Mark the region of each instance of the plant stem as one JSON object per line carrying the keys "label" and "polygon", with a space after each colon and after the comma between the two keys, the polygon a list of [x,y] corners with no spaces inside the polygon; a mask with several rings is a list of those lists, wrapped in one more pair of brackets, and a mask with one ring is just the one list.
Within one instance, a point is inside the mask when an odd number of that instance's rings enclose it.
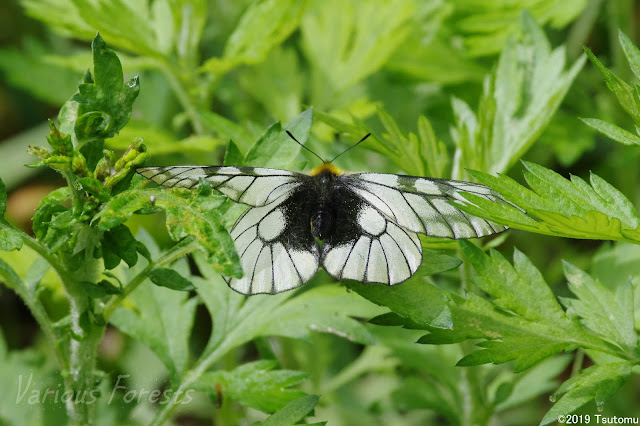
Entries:
{"label": "plant stem", "polygon": [[106,322],[107,322],[115,310],[120,306],[121,302],[143,282],[148,277],[148,273],[155,268],[170,264],[179,258],[193,251],[198,247],[194,237],[187,237],[175,245],[155,261],[152,261],[125,286],[123,293],[113,297],[109,300],[102,311],[102,314]]}
{"label": "plant stem", "polygon": [[0,271],[7,284],[23,301],[30,311],[42,330],[47,340],[51,346],[61,369],[64,370],[68,369],[68,362],[60,348],[57,344],[57,340],[52,326],[52,322],[43,306],[37,297],[25,284],[10,266],[0,259],[0,264],[4,264]]}
{"label": "plant stem", "polygon": [[197,108],[188,92],[188,88],[184,86],[183,81],[179,76],[181,72],[165,61],[157,60],[156,63],[161,72],[164,74],[185,111],[188,116],[193,127],[194,132],[199,135],[204,133],[204,126],[198,113]]}
{"label": "plant stem", "polygon": [[158,426],[164,424],[175,407],[181,401],[183,396],[190,390],[195,382],[208,370],[210,366],[223,356],[231,347],[228,342],[233,341],[228,337],[219,346],[206,357],[198,362],[193,369],[189,371],[187,375],[172,396],[168,403],[157,413],[150,426]]}

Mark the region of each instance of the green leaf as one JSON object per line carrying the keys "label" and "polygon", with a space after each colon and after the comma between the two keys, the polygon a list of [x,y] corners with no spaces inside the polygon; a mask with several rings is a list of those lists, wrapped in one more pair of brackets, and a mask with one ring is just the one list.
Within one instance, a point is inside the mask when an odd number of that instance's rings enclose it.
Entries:
{"label": "green leaf", "polygon": [[306,7],[307,1],[289,0],[264,0],[253,2],[245,12],[234,31],[230,36],[226,44],[223,57],[210,59],[203,64],[202,70],[222,74],[241,64],[255,64],[263,61],[271,50],[282,42],[297,28],[303,12]]}
{"label": "green leaf", "polygon": [[451,15],[453,11],[452,5],[444,2],[431,1],[433,2],[420,2],[416,4],[417,10],[413,17],[410,27],[410,33],[404,42],[400,44],[390,59],[385,65],[385,68],[404,75],[416,81],[426,81],[444,84],[457,84],[468,81],[479,83],[487,72],[486,68],[469,58],[467,50],[450,35],[447,20]]}
{"label": "green leaf", "polygon": [[637,46],[633,43],[629,37],[620,30],[619,31],[619,41],[626,56],[630,66],[636,78],[640,78],[640,51]]}
{"label": "green leaf", "polygon": [[464,48],[467,55],[475,57],[492,55],[500,51],[509,37],[517,30],[519,17],[525,9],[532,14],[536,21],[542,26],[548,23],[554,30],[565,27],[572,21],[579,17],[588,4],[587,0],[579,0],[568,2],[558,2],[551,0],[546,0],[534,3],[529,3],[525,1],[499,1],[487,2],[455,2],[457,20],[456,27],[463,37]]}
{"label": "green leaf", "polygon": [[[52,412],[46,411],[40,404],[45,390],[53,388],[50,366],[47,365],[45,357],[33,350],[0,351],[0,380],[4,384],[0,389],[0,417],[6,425],[29,424],[45,424],[44,418],[48,415],[62,423],[67,423],[68,419],[57,410],[53,410],[53,405],[45,407]],[[34,399],[28,400],[35,392],[39,395],[38,404],[33,404]],[[7,347],[4,338],[0,333],[0,347]]]}
{"label": "green leaf", "polygon": [[214,263],[216,270],[227,276],[241,276],[242,272],[238,257],[232,240],[223,224],[220,214],[216,209],[224,202],[225,197],[213,195],[205,196],[186,189],[170,188],[172,189],[133,189],[125,191],[119,194],[106,204],[96,218],[100,220],[98,227],[103,230],[111,229],[123,223],[132,215],[142,209],[148,209],[155,208],[164,210],[166,214],[166,226],[172,238],[177,241],[189,235],[194,235],[200,247]]}
{"label": "green leaf", "polygon": [[523,371],[544,359],[559,352],[573,350],[577,345],[611,351],[612,347],[597,336],[590,335],[574,320],[566,315],[545,283],[541,275],[526,257],[517,250],[514,254],[514,265],[509,264],[498,252],[492,250],[490,257],[469,242],[460,241],[461,249],[479,274],[471,279],[477,286],[492,297],[491,302],[471,293],[465,298],[452,294],[450,307],[453,321],[453,330],[434,329],[420,340],[421,343],[452,343],[470,339],[485,339],[478,344],[482,349],[471,353],[460,360],[457,365],[469,366],[492,362],[499,363],[515,360],[515,372]]}
{"label": "green leaf", "polygon": [[203,110],[199,110],[198,114],[204,125],[217,133],[221,138],[234,141],[240,147],[244,150],[247,150],[252,144],[254,139],[251,134],[249,134],[245,128],[222,116],[211,111]]}
{"label": "green leaf", "polygon": [[590,401],[594,399],[598,407],[603,407],[604,402],[616,392],[628,379],[631,373],[632,364],[627,362],[618,362],[620,363],[601,364],[592,366],[584,370],[579,374],[565,381],[550,399],[554,400],[560,395],[564,394],[560,400],[547,412],[541,422],[541,426],[557,421],[559,415],[567,415],[573,412]]}
{"label": "green leaf", "polygon": [[[128,227],[121,224],[106,231],[102,241],[103,256],[105,257],[105,269],[113,269],[118,265],[121,259],[125,261],[129,267],[133,267],[137,262],[138,258],[136,241]],[[116,256],[117,261],[107,264],[107,253],[111,253]]]}
{"label": "green leaf", "polygon": [[560,382],[558,378],[565,370],[573,358],[571,355],[559,355],[547,359],[534,366],[525,372],[515,375],[514,382],[510,395],[505,399],[497,404],[496,411],[500,412],[515,407],[520,406],[525,402],[533,400],[539,396],[544,395],[557,388]]}
{"label": "green leaf", "polygon": [[252,426],[258,425],[261,426],[290,426],[298,424],[306,416],[313,410],[319,399],[319,397],[315,395],[309,395],[297,399],[289,403],[281,410],[267,418],[265,421],[253,424]]}
{"label": "green leaf", "polygon": [[629,132],[619,127],[601,120],[593,118],[580,118],[584,123],[612,139],[626,145],[640,145],[640,137]]}
{"label": "green leaf", "polygon": [[297,116],[283,127],[278,123],[271,125],[259,139],[251,147],[247,153],[243,162],[245,165],[276,168],[289,169],[295,161],[302,148],[286,134],[284,130],[290,131],[299,142],[303,144],[307,141],[312,123],[313,115],[313,109],[309,108]]}
{"label": "green leaf", "polygon": [[[612,72],[605,67],[591,51],[585,45],[584,49],[588,57],[604,77],[606,85],[614,94],[622,107],[631,117],[636,123],[640,125],[640,100],[634,88],[625,82]],[[627,50],[629,47],[627,44]]]}
{"label": "green leaf", "polygon": [[566,262],[564,266],[565,277],[567,277],[569,289],[579,299],[563,298],[563,302],[570,312],[579,316],[583,324],[594,333],[602,338],[616,345],[631,358],[638,345],[638,336],[635,331],[634,316],[633,291],[631,283],[627,280],[617,285],[615,292],[610,290],[597,280],[595,280],[585,272]]}
{"label": "green leaf", "polygon": [[451,314],[447,306],[448,298],[443,291],[425,281],[426,276],[442,272],[456,268],[462,263],[459,259],[426,249],[423,254],[425,261],[415,276],[400,285],[392,286],[380,284],[373,284],[347,283],[348,287],[367,299],[379,305],[389,307],[394,313],[411,322],[412,327],[452,328]]}
{"label": "green leaf", "polygon": [[453,135],[458,154],[454,166],[454,179],[464,178],[462,170],[463,165],[477,170],[502,173],[509,169],[531,146],[549,123],[584,63],[584,58],[579,59],[566,71],[564,46],[552,50],[542,30],[530,14],[522,12],[522,32],[517,39],[511,38],[507,41],[494,74],[485,81],[482,98],[476,116],[465,102],[454,98],[453,107],[456,120],[456,128]]}
{"label": "green leaf", "polygon": [[286,120],[299,114],[301,109],[302,100],[305,93],[307,81],[305,73],[301,70],[299,55],[294,47],[277,47],[271,51],[263,63],[252,67],[245,67],[240,70],[239,82],[243,89],[261,103],[270,116],[282,120]]}
{"label": "green leaf", "polygon": [[90,297],[95,298],[99,298],[104,297],[109,295],[113,295],[122,294],[122,289],[119,287],[117,287],[107,280],[101,280],[100,282],[94,283],[87,281],[81,282],[81,289]]}
{"label": "green leaf", "polygon": [[591,174],[591,185],[575,175],[569,181],[551,170],[532,163],[524,162],[526,179],[533,190],[527,189],[505,175],[496,177],[476,171],[468,171],[477,180],[500,193],[504,199],[522,209],[483,200],[471,193],[463,196],[473,204],[456,204],[460,208],[470,214],[499,222],[511,227],[539,233],[572,238],[621,240],[631,242],[640,242],[640,220],[637,212],[632,203],[618,190],[595,174]]}
{"label": "green leaf", "polygon": [[352,341],[365,344],[372,344],[374,339],[364,326],[352,317],[369,318],[382,312],[382,310],[354,293],[347,293],[344,288],[333,285],[325,285],[310,290],[288,300],[276,309],[269,313],[260,320],[260,326],[257,330],[259,335],[268,336],[275,335],[308,340],[311,332],[320,332],[334,334]]}
{"label": "green leaf", "polygon": [[280,336],[301,339],[310,339],[312,332],[330,333],[360,343],[373,343],[373,337],[362,323],[352,318],[370,318],[387,310],[377,307],[356,294],[334,285],[319,286],[302,293],[286,292],[275,295],[257,295],[246,298],[231,290],[214,269],[199,256],[194,257],[205,280],[194,277],[193,281],[212,316],[215,325],[205,355],[223,343],[230,348],[240,345],[260,336]]}
{"label": "green leaf", "polygon": [[225,154],[223,162],[224,165],[235,166],[242,165],[244,156],[241,152],[237,145],[232,141],[234,140],[230,140],[225,151]]}
{"label": "green leaf", "polygon": [[312,2],[304,16],[301,25],[304,53],[314,70],[313,93],[314,104],[322,105],[330,101],[331,96],[358,83],[382,67],[406,37],[411,27],[410,22],[416,6],[410,1],[399,1],[391,2],[379,0],[363,2],[343,2],[339,0],[319,2]]}
{"label": "green leaf", "polygon": [[150,280],[156,285],[179,291],[190,291],[195,289],[194,285],[187,279],[174,270],[166,268],[155,268],[148,273],[148,275]]}
{"label": "green leaf", "polygon": [[92,43],[95,82],[86,81],[78,86],[78,92],[69,100],[78,104],[77,111],[77,119],[74,128],[79,143],[97,138],[107,138],[116,134],[128,121],[131,116],[132,105],[138,95],[140,89],[137,76],[123,85],[123,73],[120,61],[115,53],[107,47],[100,35],[96,35]]}
{"label": "green leaf", "polygon": [[288,403],[305,395],[302,391],[291,388],[298,385],[307,377],[306,373],[288,370],[274,370],[278,363],[274,360],[262,360],[244,364],[231,371],[218,371],[205,373],[200,379],[198,385],[201,389],[213,394],[215,390],[219,390],[224,398],[229,398],[239,402],[244,405],[268,413],[273,413],[281,409]]}
{"label": "green leaf", "polygon": [[9,251],[18,250],[22,247],[23,241],[20,232],[6,221],[4,215],[6,211],[7,195],[4,182],[0,179],[0,250]]}
{"label": "green leaf", "polygon": [[173,377],[179,376],[187,366],[189,358],[189,338],[193,324],[197,302],[196,298],[188,299],[188,292],[180,292],[154,285],[143,283],[130,294],[123,306],[117,309],[110,319],[111,323],[125,333],[147,345],[160,359],[169,370]]}

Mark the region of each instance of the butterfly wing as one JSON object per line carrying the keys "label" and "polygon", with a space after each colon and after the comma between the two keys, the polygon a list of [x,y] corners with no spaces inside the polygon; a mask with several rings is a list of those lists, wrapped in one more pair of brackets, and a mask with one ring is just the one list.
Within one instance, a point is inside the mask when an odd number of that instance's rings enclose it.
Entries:
{"label": "butterfly wing", "polygon": [[255,207],[263,206],[271,203],[280,197],[292,194],[301,184],[302,180],[305,176],[299,173],[284,170],[247,167],[221,166],[170,166],[166,167],[145,167],[136,169],[138,173],[158,184],[168,187],[175,187],[191,189],[198,185],[199,180],[203,178],[209,181],[213,188],[235,201]]}
{"label": "butterfly wing", "polygon": [[435,237],[457,239],[476,238],[504,231],[508,227],[484,219],[472,216],[450,204],[449,201],[455,201],[462,204],[470,204],[460,193],[465,192],[471,193],[495,202],[507,204],[496,192],[485,186],[468,182],[389,174],[361,173],[341,176],[345,185],[357,196],[365,200],[372,205],[382,214],[396,224],[407,230]]}
{"label": "butterfly wing", "polygon": [[295,288],[305,283],[314,276],[319,266],[319,246],[310,233],[308,203],[301,188],[308,176],[284,170],[246,167],[214,166],[171,166],[167,167],[146,167],[136,170],[143,176],[163,186],[193,189],[202,178],[209,181],[215,189],[233,200],[250,206],[236,222],[231,231],[244,273],[243,278],[224,277],[230,287],[241,294],[277,293]]}
{"label": "butterfly wing", "polygon": [[392,285],[404,281],[414,274],[422,260],[422,246],[416,233],[405,229],[397,225],[377,209],[374,205],[345,187],[338,187],[333,195],[336,222],[332,233],[324,242],[322,249],[322,264],[325,270],[336,279],[350,279],[366,283],[375,282]]}
{"label": "butterfly wing", "polygon": [[319,266],[319,248],[310,231],[309,214],[309,202],[305,198],[303,190],[296,190],[288,197],[282,197],[277,201],[264,206],[249,208],[236,222],[231,231],[240,258],[244,274],[242,278],[225,278],[229,286],[236,291],[243,294],[278,293],[301,286],[314,276]]}

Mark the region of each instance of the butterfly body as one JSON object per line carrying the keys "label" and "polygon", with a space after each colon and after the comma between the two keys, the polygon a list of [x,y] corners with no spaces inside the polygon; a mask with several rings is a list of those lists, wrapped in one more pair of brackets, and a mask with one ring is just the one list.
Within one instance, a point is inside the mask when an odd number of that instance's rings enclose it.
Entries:
{"label": "butterfly body", "polygon": [[394,285],[406,280],[415,273],[422,261],[422,246],[417,234],[454,239],[479,237],[503,231],[506,227],[483,219],[471,216],[449,203],[469,203],[460,193],[467,192],[500,203],[508,203],[488,187],[472,183],[393,174],[363,173],[345,174],[328,161],[308,174],[273,169],[225,166],[184,166],[139,168],[137,173],[163,186],[193,188],[204,178],[210,182],[213,188],[233,200],[250,206],[238,219],[230,232],[241,260],[244,273],[242,278],[225,278],[230,287],[242,294],[277,293],[298,287],[310,280],[321,266],[336,280],[349,279],[365,283],[374,282]]}

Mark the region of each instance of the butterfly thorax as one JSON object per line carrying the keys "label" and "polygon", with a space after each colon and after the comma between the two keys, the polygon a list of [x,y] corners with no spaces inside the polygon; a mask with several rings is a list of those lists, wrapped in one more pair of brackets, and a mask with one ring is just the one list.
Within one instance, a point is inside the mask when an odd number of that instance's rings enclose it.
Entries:
{"label": "butterfly thorax", "polygon": [[330,163],[325,163],[311,172],[311,178],[314,184],[315,194],[315,201],[311,211],[310,223],[312,235],[316,238],[323,240],[331,235],[335,225],[334,205],[332,197],[334,193],[335,186],[337,185],[337,177],[340,173],[339,169]]}

